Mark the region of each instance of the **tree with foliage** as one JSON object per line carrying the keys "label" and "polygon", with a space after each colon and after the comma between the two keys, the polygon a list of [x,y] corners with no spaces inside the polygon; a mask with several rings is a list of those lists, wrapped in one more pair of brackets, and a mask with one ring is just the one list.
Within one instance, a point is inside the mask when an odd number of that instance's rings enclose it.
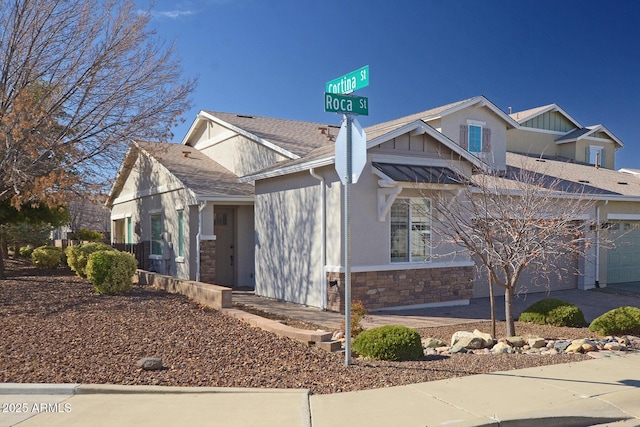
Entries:
{"label": "tree with foliage", "polygon": [[59,226],[68,222],[70,217],[67,208],[61,205],[51,207],[45,203],[41,202],[37,203],[29,203],[18,208],[13,206],[10,199],[6,199],[0,202],[0,279],[4,277],[4,258],[6,254],[7,245],[11,243],[15,246],[26,243],[38,246],[44,243],[42,233],[50,231],[51,227]]}
{"label": "tree with foliage", "polygon": [[195,81],[181,77],[181,69],[174,55],[173,46],[161,42],[147,27],[151,14],[138,11],[132,1],[72,0],[0,0],[0,153],[0,202],[8,201],[16,208],[44,203],[51,207],[68,200],[75,194],[84,194],[103,186],[110,180],[131,140],[167,140],[181,113],[188,108]]}
{"label": "tree with foliage", "polygon": [[58,200],[66,191],[77,187],[104,184],[119,162],[128,142],[133,139],[167,140],[179,116],[189,105],[188,97],[194,88],[194,81],[182,79],[179,64],[174,58],[173,47],[160,42],[147,27],[150,13],[140,13],[131,0],[117,2],[97,0],[0,0],[0,56],[2,60],[0,77],[0,200],[11,199],[16,207],[34,198],[41,201]]}
{"label": "tree with foliage", "polygon": [[[454,244],[474,259],[488,277],[491,288],[494,284],[505,289],[504,295],[507,335],[515,335],[513,304],[514,296],[522,274],[526,271],[548,286],[552,280],[561,280],[564,276],[578,273],[565,267],[568,258],[584,257],[590,244],[583,219],[594,203],[587,193],[584,186],[566,182],[547,175],[542,170],[534,171],[524,167],[509,167],[505,176],[483,173],[474,174],[471,180],[462,176],[460,181],[465,182],[457,194],[437,197],[432,208],[437,217],[433,225],[436,232],[444,241]],[[495,316],[492,311],[492,321],[495,326]]]}

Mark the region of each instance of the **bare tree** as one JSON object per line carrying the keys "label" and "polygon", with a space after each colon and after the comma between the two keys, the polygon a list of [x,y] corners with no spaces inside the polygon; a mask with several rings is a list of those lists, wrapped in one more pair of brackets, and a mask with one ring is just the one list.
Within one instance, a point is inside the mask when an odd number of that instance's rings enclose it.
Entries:
{"label": "bare tree", "polygon": [[[433,209],[437,217],[433,224],[435,232],[446,242],[452,243],[470,255],[487,275],[491,288],[494,284],[505,289],[504,299],[507,330],[507,335],[515,335],[513,300],[520,279],[525,271],[532,274],[540,283],[548,285],[553,280],[562,280],[564,276],[578,274],[576,270],[566,267],[567,259],[585,256],[590,244],[585,222],[585,215],[595,205],[584,186],[554,178],[541,170],[537,171],[528,170],[523,167],[508,167],[505,176],[483,173],[474,174],[470,179],[461,176],[462,187],[456,195],[443,193],[434,200]],[[492,311],[492,320],[495,326],[495,316]]]}
{"label": "bare tree", "polygon": [[195,80],[182,78],[179,64],[174,57],[173,47],[163,44],[147,27],[151,14],[137,11],[132,1],[72,0],[0,0],[0,56],[2,60],[0,72],[0,201],[10,199],[16,208],[36,200],[57,203],[72,191],[89,186],[102,186],[111,178],[128,142],[134,139],[165,140],[171,136],[171,128],[184,110],[189,107],[189,96],[195,85]]}

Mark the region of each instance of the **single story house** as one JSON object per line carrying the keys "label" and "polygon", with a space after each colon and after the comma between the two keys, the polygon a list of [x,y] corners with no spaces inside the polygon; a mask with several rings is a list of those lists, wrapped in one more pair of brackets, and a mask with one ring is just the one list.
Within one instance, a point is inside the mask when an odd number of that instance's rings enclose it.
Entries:
{"label": "single story house", "polygon": [[[335,311],[342,311],[344,291],[342,185],[335,170],[335,142],[339,126],[237,114],[201,111],[180,144],[133,142],[119,170],[109,196],[113,241],[146,246],[152,270],[173,276],[234,287],[252,287],[258,295]],[[588,288],[638,280],[640,271],[640,176],[615,170],[615,152],[624,145],[605,125],[584,126],[555,104],[510,114],[503,111],[482,95],[366,128],[366,165],[357,183],[352,185],[351,207],[352,263],[352,299],[361,300],[368,309],[456,304],[468,303],[470,298],[488,296],[488,283],[477,274],[473,259],[454,255],[451,246],[430,244],[439,240],[431,225],[438,219],[430,212],[429,193],[454,192],[462,185],[459,174],[503,173],[506,169],[544,161],[546,173],[567,181],[588,185],[598,203],[583,220],[595,225],[590,232],[595,234],[606,223],[608,232],[620,232],[625,243],[606,248],[593,246],[587,260],[570,260],[581,273],[551,284],[553,289]]]}

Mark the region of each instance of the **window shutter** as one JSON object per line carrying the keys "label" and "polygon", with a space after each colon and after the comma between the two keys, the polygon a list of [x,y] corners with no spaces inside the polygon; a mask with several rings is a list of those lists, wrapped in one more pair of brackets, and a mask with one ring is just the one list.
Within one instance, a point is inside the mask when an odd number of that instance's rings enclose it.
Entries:
{"label": "window shutter", "polygon": [[468,127],[465,125],[461,125],[460,128],[460,138],[459,145],[464,148],[468,150]]}
{"label": "window shutter", "polygon": [[588,146],[586,146],[585,151],[585,163],[587,164],[591,164],[590,153],[590,147]]}
{"label": "window shutter", "polygon": [[605,150],[604,147],[601,151],[600,149],[599,166],[604,167],[605,167]]}
{"label": "window shutter", "polygon": [[487,128],[483,128],[482,143],[482,152],[491,152],[491,130]]}

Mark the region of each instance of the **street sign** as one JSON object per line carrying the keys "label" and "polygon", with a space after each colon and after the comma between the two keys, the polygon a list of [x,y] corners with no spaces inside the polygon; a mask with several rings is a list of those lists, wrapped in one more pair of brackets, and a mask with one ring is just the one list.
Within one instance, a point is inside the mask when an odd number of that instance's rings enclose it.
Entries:
{"label": "street sign", "polygon": [[369,67],[368,65],[326,83],[326,87],[325,92],[339,94],[348,94],[356,90],[360,89],[369,85]]}
{"label": "street sign", "polygon": [[362,97],[343,95],[336,94],[325,92],[325,112],[333,112],[345,114],[368,115],[368,98]]}
{"label": "street sign", "polygon": [[[351,173],[351,183],[356,183],[367,161],[366,152],[366,134],[356,119],[351,119],[351,158],[352,162]],[[342,183],[346,185],[348,176],[347,153],[348,148],[347,133],[347,124],[348,120],[344,120],[341,127],[335,142],[335,168]]]}

